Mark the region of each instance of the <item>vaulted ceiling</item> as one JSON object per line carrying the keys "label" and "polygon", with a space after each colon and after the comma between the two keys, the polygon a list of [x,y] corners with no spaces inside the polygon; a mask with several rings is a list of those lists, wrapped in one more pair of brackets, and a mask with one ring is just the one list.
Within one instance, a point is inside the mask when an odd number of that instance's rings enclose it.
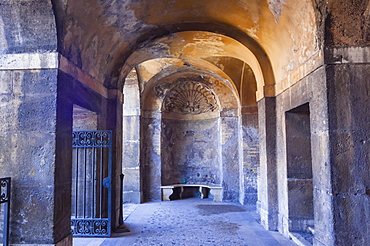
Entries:
{"label": "vaulted ceiling", "polygon": [[[109,88],[122,88],[126,76],[133,67],[140,68],[138,71],[146,72],[141,76],[154,76],[165,67],[180,69],[184,67],[197,69],[204,69],[208,72],[227,77],[241,93],[240,88],[254,78],[257,85],[257,99],[266,96],[273,96],[276,92],[276,84],[282,84],[290,74],[310,59],[319,50],[320,42],[317,35],[317,23],[314,7],[311,0],[298,1],[294,0],[228,0],[169,0],[163,1],[145,0],[54,0],[59,36],[59,51],[74,64]],[[241,71],[246,68],[251,75],[246,78]],[[280,85],[280,91],[285,86]]]}

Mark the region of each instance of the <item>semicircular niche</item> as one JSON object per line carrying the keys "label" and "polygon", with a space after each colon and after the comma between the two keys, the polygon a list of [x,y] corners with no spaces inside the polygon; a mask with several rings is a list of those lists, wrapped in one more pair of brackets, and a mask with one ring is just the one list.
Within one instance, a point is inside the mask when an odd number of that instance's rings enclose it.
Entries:
{"label": "semicircular niche", "polygon": [[180,84],[171,89],[167,94],[163,102],[163,107],[162,112],[165,113],[187,114],[198,115],[196,114],[210,113],[218,111],[220,107],[216,96],[210,88],[206,85],[200,82],[188,81]]}
{"label": "semicircular niche", "polygon": [[[209,86],[198,81],[190,80],[179,82],[165,93],[162,106],[162,119],[161,144],[162,148],[161,157],[161,181],[162,185],[166,185],[180,183],[221,185],[222,175],[220,163],[221,159],[220,154],[220,104],[217,96]],[[196,196],[199,189],[191,190],[184,196]]]}

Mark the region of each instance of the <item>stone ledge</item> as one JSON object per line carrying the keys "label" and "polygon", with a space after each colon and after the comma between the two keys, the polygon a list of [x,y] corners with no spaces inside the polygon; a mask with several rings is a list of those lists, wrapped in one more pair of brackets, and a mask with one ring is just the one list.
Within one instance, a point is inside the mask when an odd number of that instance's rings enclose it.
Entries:
{"label": "stone ledge", "polygon": [[295,243],[299,246],[311,246],[313,245],[309,242],[302,236],[298,233],[291,232],[290,231],[289,236],[292,240]]}
{"label": "stone ledge", "polygon": [[325,51],[325,63],[330,64],[370,64],[370,47],[334,47],[332,48],[326,48]]}
{"label": "stone ledge", "polygon": [[48,53],[30,53],[12,54],[8,54],[0,55],[0,70],[26,70],[49,69],[59,69],[64,72],[70,75],[82,83],[106,98],[111,98],[109,99],[117,98],[122,104],[124,101],[124,96],[122,92],[116,89],[107,89],[100,83],[70,62],[69,63],[68,59],[61,55],[57,52],[52,52]]}
{"label": "stone ledge", "polygon": [[10,54],[0,55],[0,70],[20,70],[43,69],[57,69],[59,66],[58,52],[51,52],[49,53],[30,53],[14,54]]}

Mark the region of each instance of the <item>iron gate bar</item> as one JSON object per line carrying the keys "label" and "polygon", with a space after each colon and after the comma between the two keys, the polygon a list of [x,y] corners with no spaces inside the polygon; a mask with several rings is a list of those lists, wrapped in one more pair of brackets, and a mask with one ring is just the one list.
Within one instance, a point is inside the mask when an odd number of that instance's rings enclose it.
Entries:
{"label": "iron gate bar", "polygon": [[[103,193],[103,186],[102,182],[103,178],[103,169],[101,164],[100,167],[100,186],[99,184],[100,190],[100,197]],[[100,211],[99,216],[100,214],[100,218],[102,218],[102,208],[103,204],[102,203],[102,199],[100,199],[100,205],[99,207]],[[101,148],[100,151],[100,163],[102,163],[103,159],[102,161],[103,152]]]}
{"label": "iron gate bar", "polygon": [[[86,197],[87,186],[86,182],[87,183],[86,175],[87,171],[87,164],[86,166],[87,159],[86,148],[83,148],[84,158],[84,178],[85,176],[84,183],[84,188],[83,197],[83,201],[86,201]],[[83,218],[86,218],[85,210],[86,208],[86,202],[85,202],[83,206]]]}
{"label": "iron gate bar", "polygon": [[[91,177],[92,182],[91,184],[92,192],[92,196],[91,201],[96,201],[95,200],[95,177],[94,172],[95,174],[95,168],[92,168],[91,171],[91,175],[92,179]],[[91,208],[90,214],[93,216],[95,216],[94,210],[95,204],[94,202],[93,202]],[[92,163],[95,163],[94,157],[95,151],[95,147],[92,151]]]}
{"label": "iron gate bar", "polygon": [[[75,194],[76,200],[78,196],[78,191],[77,187],[78,181],[78,165],[76,165],[76,172],[75,170],[76,174],[75,181],[76,185]],[[75,211],[77,217],[78,205],[77,200],[75,206]],[[76,163],[79,163],[78,152],[77,150],[76,159]]]}
{"label": "iron gate bar", "polygon": [[[111,220],[112,214],[111,210],[112,200],[111,177],[112,173],[112,131],[109,130],[101,131],[74,131],[72,135],[74,152],[76,156],[75,171],[74,198],[75,204],[75,210],[71,220],[71,231],[74,236],[107,237],[111,236]],[[83,198],[82,202],[79,200],[81,195]],[[106,195],[104,187],[108,189]],[[83,187],[82,194],[79,188]],[[79,208],[80,203],[82,203],[82,207]],[[105,158],[104,154],[107,154],[107,158]],[[80,181],[81,177],[85,180]],[[102,177],[107,176],[106,179]],[[106,175],[103,174],[107,171]]]}
{"label": "iron gate bar", "polygon": [[9,228],[10,222],[9,224],[10,216],[10,208],[11,188],[11,180],[10,176],[5,178],[1,178],[0,181],[0,204],[4,204],[4,212],[3,233],[3,244],[4,246],[8,246],[9,244]]}

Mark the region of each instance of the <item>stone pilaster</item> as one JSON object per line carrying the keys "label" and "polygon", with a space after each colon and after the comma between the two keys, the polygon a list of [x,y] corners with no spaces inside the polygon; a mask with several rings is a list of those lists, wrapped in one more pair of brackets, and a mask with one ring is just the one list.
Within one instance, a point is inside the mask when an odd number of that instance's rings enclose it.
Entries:
{"label": "stone pilaster", "polygon": [[139,84],[135,68],[133,69],[125,80],[123,91],[125,98],[122,113],[123,117],[122,124],[123,147],[122,158],[122,173],[125,175],[124,182],[123,203],[141,203],[140,171],[140,99]]}
{"label": "stone pilaster", "polygon": [[142,193],[142,201],[157,201],[161,200],[161,189],[160,191],[161,182],[161,118],[159,117],[148,118],[151,116],[144,114],[144,117],[140,120],[142,121],[141,138],[142,143],[141,148],[141,167],[142,177],[141,181]]}
{"label": "stone pilaster", "polygon": [[258,130],[258,114],[242,114],[242,123],[243,155],[243,167],[242,178],[243,180],[241,189],[244,191],[244,195],[241,199],[241,203],[246,204],[250,204],[255,205],[257,201],[257,176],[259,168],[259,153]]}
{"label": "stone pilaster", "polygon": [[260,152],[260,168],[258,190],[258,206],[261,218],[261,223],[267,230],[277,230],[277,217],[278,209],[277,186],[277,176],[276,153],[276,98],[263,98],[258,103],[259,132]]}
{"label": "stone pilaster", "polygon": [[370,48],[349,47],[347,48],[330,48],[326,49],[327,71],[328,102],[329,122],[330,156],[332,175],[332,194],[334,214],[334,224],[335,245],[366,245],[370,244],[370,195],[370,174],[369,170],[370,156],[370,79]]}
{"label": "stone pilaster", "polygon": [[222,164],[223,182],[222,180],[223,194],[223,201],[239,201],[240,191],[240,170],[242,165],[241,152],[241,147],[240,124],[240,117],[221,117],[221,132]]}

